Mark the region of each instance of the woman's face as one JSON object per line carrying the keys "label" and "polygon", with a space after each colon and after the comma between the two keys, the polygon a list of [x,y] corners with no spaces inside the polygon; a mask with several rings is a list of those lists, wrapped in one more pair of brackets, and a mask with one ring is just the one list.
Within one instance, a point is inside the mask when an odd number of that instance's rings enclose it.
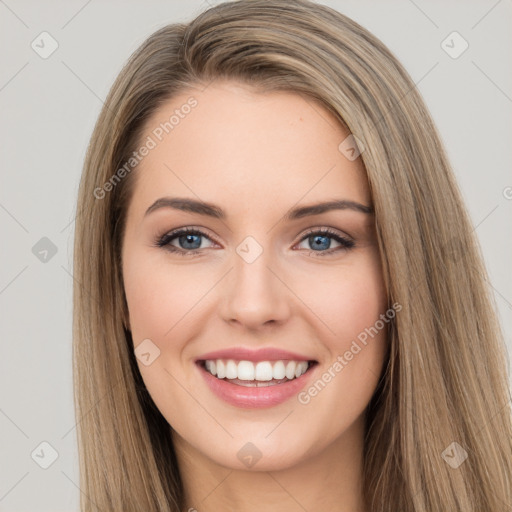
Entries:
{"label": "woman's face", "polygon": [[[227,467],[275,470],[290,467],[336,446],[349,446],[361,440],[364,412],[381,374],[386,344],[386,302],[368,186],[363,163],[350,148],[350,139],[340,146],[348,135],[327,110],[312,100],[287,92],[257,94],[234,82],[216,82],[203,90],[193,88],[163,105],[149,121],[141,140],[140,160],[123,243],[123,274],[131,329],[138,366],[153,401],[174,430],[173,439],[195,453]],[[337,209],[301,209],[329,202],[340,202]]]}

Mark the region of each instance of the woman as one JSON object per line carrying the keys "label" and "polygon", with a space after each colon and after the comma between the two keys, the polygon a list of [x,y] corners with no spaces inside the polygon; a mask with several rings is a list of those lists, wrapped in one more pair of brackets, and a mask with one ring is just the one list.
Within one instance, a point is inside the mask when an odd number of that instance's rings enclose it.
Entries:
{"label": "woman", "polygon": [[472,229],[441,142],[424,103],[407,73],[383,44],[362,27],[333,9],[306,1],[246,0],[217,5],[188,24],[169,25],[155,33],[136,51],[113,85],[92,136],[80,187],[75,238],[74,343],[76,413],[79,426],[82,510],[238,510],[427,511],[436,510],[493,511],[512,508],[512,425],[503,340],[485,282],[486,274]]}

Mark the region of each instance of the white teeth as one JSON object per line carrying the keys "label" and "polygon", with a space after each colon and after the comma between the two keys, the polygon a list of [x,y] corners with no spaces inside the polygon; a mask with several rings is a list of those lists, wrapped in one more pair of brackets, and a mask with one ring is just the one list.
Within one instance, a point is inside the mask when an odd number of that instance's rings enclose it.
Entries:
{"label": "white teeth", "polygon": [[228,360],[226,364],[226,378],[231,379],[236,379],[238,374],[237,365],[233,360]]}
{"label": "white teeth", "polygon": [[289,380],[299,377],[305,373],[310,365],[305,361],[261,361],[257,363],[243,360],[239,361],[218,359],[205,361],[205,367],[208,372],[220,379],[226,378],[231,380],[235,379],[247,381],[262,381],[281,380],[286,377]]}
{"label": "white teeth", "polygon": [[266,361],[256,363],[255,372],[255,380],[262,381],[269,381],[273,379],[273,374],[272,363]]}
{"label": "white teeth", "polygon": [[217,376],[220,380],[221,379],[225,378],[225,365],[223,361],[221,360],[217,360],[216,363]]}
{"label": "white teeth", "polygon": [[217,373],[216,369],[216,365],[215,361],[211,360],[207,360],[205,364],[206,368],[212,375],[216,375]]}
{"label": "white teeth", "polygon": [[272,372],[273,374],[273,378],[278,380],[286,378],[285,377],[285,366],[283,362],[284,361],[278,361],[274,363],[274,364]]}
{"label": "white teeth", "polygon": [[237,369],[237,378],[241,380],[255,380],[255,368],[253,363],[249,361],[239,361]]}
{"label": "white teeth", "polygon": [[286,378],[291,379],[293,379],[295,376],[296,364],[294,361],[291,361],[287,363],[285,373]]}

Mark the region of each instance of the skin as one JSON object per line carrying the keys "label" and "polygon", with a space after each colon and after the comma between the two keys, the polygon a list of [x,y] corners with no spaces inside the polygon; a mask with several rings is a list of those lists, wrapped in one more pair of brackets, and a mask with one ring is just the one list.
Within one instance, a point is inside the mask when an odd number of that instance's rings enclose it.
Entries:
{"label": "skin", "polygon": [[[290,92],[257,93],[242,84],[218,80],[205,89],[193,88],[165,103],[147,123],[143,140],[193,95],[199,103],[138,165],[135,192],[129,205],[123,248],[123,275],[134,347],[149,338],[161,353],[148,367],[136,359],[150,395],[170,425],[185,489],[187,507],[203,512],[233,509],[240,512],[325,510],[350,512],[363,511],[361,476],[364,425],[363,413],[376,388],[385,357],[386,329],[382,329],[308,404],[301,404],[295,396],[280,405],[261,409],[240,409],[221,400],[209,390],[193,361],[206,352],[238,346],[252,348],[277,347],[307,355],[319,362],[318,379],[367,327],[373,326],[387,306],[373,216],[352,210],[335,210],[291,221],[282,220],[289,208],[336,199],[353,200],[370,207],[371,197],[361,157],[350,161],[337,147],[349,135],[321,104]],[[198,256],[181,256],[154,245],[159,236],[187,225],[204,231]],[[197,198],[217,205],[227,212],[226,221],[164,207],[144,216],[149,206],[162,196]],[[310,228],[329,227],[356,244],[345,251],[334,238],[320,239],[326,244],[317,252],[304,234]],[[250,265],[235,250],[247,236],[253,236],[264,252]],[[263,454],[256,464],[247,468],[236,455],[250,441]],[[172,245],[187,252],[192,247],[175,237]]]}

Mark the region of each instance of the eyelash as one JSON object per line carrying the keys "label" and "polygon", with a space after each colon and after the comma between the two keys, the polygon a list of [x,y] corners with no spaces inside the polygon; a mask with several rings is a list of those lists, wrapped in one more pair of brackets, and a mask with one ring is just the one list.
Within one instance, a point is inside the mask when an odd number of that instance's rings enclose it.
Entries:
{"label": "eyelash", "polygon": [[[192,257],[201,255],[203,249],[184,250],[170,245],[170,242],[180,236],[189,234],[202,236],[212,240],[207,234],[195,228],[184,227],[157,237],[154,245],[172,253],[182,256]],[[308,253],[316,257],[322,257],[326,255],[331,255],[339,251],[348,251],[356,245],[353,241],[340,235],[336,232],[328,228],[324,228],[316,229],[314,228],[307,231],[298,242],[299,244],[312,235],[319,235],[323,236],[327,235],[341,244],[341,247],[338,247],[333,250],[319,251],[308,250]]]}

